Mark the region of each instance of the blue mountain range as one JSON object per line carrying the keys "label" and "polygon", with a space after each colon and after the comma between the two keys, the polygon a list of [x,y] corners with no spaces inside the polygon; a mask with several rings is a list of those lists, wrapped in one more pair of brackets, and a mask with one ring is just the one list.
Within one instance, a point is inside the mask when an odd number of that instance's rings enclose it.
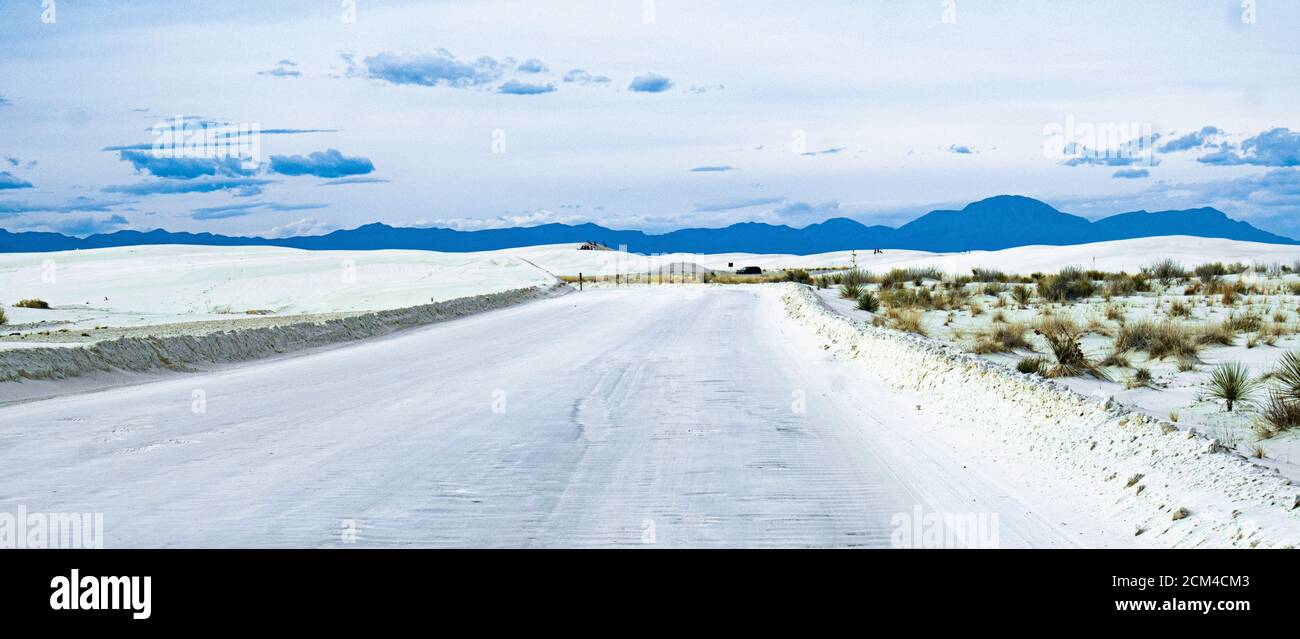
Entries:
{"label": "blue mountain range", "polygon": [[1181,235],[1294,245],[1296,240],[1263,231],[1243,221],[1233,220],[1213,207],[1153,212],[1133,211],[1093,221],[1057,210],[1042,201],[1022,196],[1001,195],[971,203],[960,210],[935,210],[899,227],[867,225],[845,218],[834,218],[801,228],[750,222],[719,228],[687,228],[661,234],[611,229],[591,223],[573,225],[561,224],[469,231],[435,228],[392,227],[379,222],[317,236],[269,238],[164,231],[120,231],[80,238],[45,232],[0,232],[0,252],[38,252],[140,245],[174,244],[229,246],[265,245],[317,250],[417,249],[450,252],[466,252],[562,243],[595,242],[640,253],[716,253],[733,252],[807,254],[850,249],[909,249],[939,252],[994,250],[1029,245],[1068,245],[1156,236]]}

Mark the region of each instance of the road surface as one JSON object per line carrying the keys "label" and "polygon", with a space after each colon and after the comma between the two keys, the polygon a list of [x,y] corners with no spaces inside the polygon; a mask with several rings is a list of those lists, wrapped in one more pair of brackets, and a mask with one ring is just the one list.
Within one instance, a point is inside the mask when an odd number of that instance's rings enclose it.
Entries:
{"label": "road surface", "polygon": [[916,434],[916,400],[873,383],[856,362],[833,361],[807,329],[784,317],[775,288],[659,288],[590,290],[337,348],[189,374],[167,373],[154,382],[0,407],[0,512],[103,512],[105,547],[566,546],[890,547],[902,521],[918,513],[994,513],[998,546],[1068,546],[1067,538],[1029,507]]}

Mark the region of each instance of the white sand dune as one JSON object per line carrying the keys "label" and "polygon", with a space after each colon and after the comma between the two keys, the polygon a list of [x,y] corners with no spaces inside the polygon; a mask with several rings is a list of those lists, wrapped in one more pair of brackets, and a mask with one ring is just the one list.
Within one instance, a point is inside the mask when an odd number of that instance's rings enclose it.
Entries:
{"label": "white sand dune", "polygon": [[553,245],[504,250],[493,253],[520,257],[558,275],[656,272],[661,266],[673,263],[697,263],[709,269],[730,270],[751,265],[769,269],[849,266],[855,259],[859,267],[878,271],[898,267],[937,267],[951,273],[968,273],[972,267],[994,268],[1016,273],[1051,272],[1069,266],[1133,272],[1157,259],[1171,258],[1187,266],[1216,261],[1255,264],[1281,263],[1289,265],[1300,259],[1300,246],[1292,246],[1184,236],[1168,236],[1065,246],[1028,246],[1002,250],[944,254],[919,251],[889,249],[874,255],[870,249],[801,255],[731,253],[705,255],[681,253],[647,256],[609,251],[577,251],[577,244]]}
{"label": "white sand dune", "polygon": [[[246,316],[250,310],[278,315],[384,310],[534,286],[549,286],[557,275],[678,272],[690,266],[727,271],[752,265],[768,269],[848,266],[855,260],[860,267],[878,271],[899,267],[934,266],[953,273],[965,273],[975,266],[1020,273],[1048,272],[1072,265],[1108,270],[1134,271],[1158,258],[1168,257],[1190,266],[1209,261],[1291,264],[1300,259],[1300,247],[1179,236],[1118,241],[1062,247],[1042,246],[952,254],[894,250],[874,255],[870,250],[833,252],[812,255],[704,254],[677,253],[651,256],[610,251],[579,251],[576,243],[468,253],[397,250],[367,251],[307,251],[274,247],[143,246],[47,253],[0,254],[0,295],[11,324],[63,322],[68,327],[145,325]],[[55,306],[51,311],[12,308],[14,301],[37,297]]]}
{"label": "white sand dune", "polygon": [[[0,254],[0,294],[11,324],[72,320],[78,326],[155,324],[242,316],[251,311],[269,311],[277,315],[384,310],[528,287],[551,285],[555,278],[517,257],[498,254],[390,250],[376,251],[307,251],[274,247],[218,247],[166,245],[46,253]],[[8,307],[18,299],[40,298],[55,307],[49,311]]]}

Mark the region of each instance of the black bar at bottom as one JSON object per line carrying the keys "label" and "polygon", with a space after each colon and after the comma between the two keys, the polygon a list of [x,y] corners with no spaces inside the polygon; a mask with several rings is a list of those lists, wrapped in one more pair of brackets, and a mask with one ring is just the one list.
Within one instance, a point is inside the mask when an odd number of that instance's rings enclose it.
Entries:
{"label": "black bar at bottom", "polygon": [[[204,621],[235,623],[260,619],[331,621],[422,620],[435,613],[451,620],[464,615],[497,622],[520,614],[587,615],[610,612],[658,614],[740,601],[764,614],[848,606],[874,620],[942,622],[953,619],[1042,617],[1112,623],[1235,624],[1286,619],[1296,614],[1295,575],[1300,563],[1293,551],[1053,551],[620,551],[268,550],[21,550],[0,552],[0,608],[8,620],[101,625],[202,627]],[[72,575],[80,582],[87,577],[149,577],[148,619],[141,619],[142,580],[134,581],[138,597],[115,610],[70,609]],[[105,594],[105,579],[93,579],[75,590],[83,597],[89,587]],[[122,588],[121,581],[110,581],[108,589]],[[70,591],[58,597],[65,581]]]}

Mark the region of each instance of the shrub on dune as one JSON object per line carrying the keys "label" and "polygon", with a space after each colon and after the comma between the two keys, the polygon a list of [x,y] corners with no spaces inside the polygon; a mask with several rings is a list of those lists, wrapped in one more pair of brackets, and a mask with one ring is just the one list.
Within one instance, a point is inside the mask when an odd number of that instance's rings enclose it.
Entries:
{"label": "shrub on dune", "polygon": [[1108,381],[1109,376],[1087,357],[1083,351],[1080,342],[1083,332],[1074,322],[1064,317],[1052,316],[1040,321],[1034,332],[1044,338],[1056,359],[1056,364],[1045,372],[1047,377],[1066,377],[1088,375]]}
{"label": "shrub on dune", "polygon": [[13,305],[16,307],[34,309],[49,309],[50,307],[49,303],[43,300],[37,299],[23,299]]}

